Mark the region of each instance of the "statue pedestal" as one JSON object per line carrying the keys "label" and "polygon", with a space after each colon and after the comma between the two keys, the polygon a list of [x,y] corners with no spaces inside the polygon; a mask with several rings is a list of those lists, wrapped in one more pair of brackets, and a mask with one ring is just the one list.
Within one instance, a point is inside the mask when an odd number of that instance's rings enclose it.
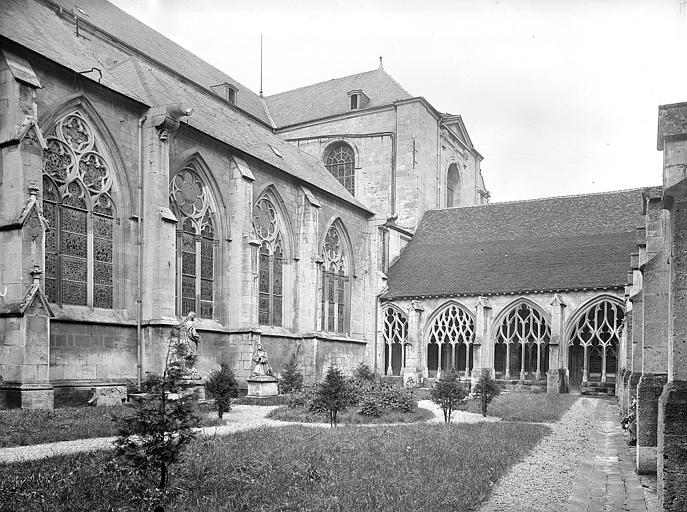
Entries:
{"label": "statue pedestal", "polygon": [[180,382],[181,393],[184,395],[193,395],[199,403],[205,403],[206,399],[205,392],[205,388],[203,382],[199,379],[185,379]]}
{"label": "statue pedestal", "polygon": [[278,396],[278,379],[271,376],[252,376],[247,379],[248,387],[248,396],[255,397]]}

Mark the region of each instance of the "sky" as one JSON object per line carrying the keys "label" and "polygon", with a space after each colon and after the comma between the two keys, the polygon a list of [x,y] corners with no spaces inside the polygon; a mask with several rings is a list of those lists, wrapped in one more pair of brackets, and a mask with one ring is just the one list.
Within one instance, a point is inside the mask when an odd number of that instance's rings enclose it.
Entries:
{"label": "sky", "polygon": [[480,0],[466,1],[348,0],[111,0],[116,5],[257,92],[260,88],[260,40],[263,36],[263,91],[266,96],[313,83],[375,69],[382,55],[384,68],[412,95],[425,97],[438,111],[462,115],[475,147],[483,155],[482,172],[493,202],[624,189],[662,183],[661,153],[656,148],[658,105],[687,101],[687,0]]}

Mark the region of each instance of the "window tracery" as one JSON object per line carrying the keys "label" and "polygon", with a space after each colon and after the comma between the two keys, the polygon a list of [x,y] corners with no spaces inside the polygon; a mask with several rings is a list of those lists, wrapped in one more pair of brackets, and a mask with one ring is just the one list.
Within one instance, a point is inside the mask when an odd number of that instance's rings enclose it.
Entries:
{"label": "window tracery", "polygon": [[282,326],[283,298],[283,281],[284,247],[276,208],[268,196],[264,195],[256,203],[253,210],[253,225],[255,233],[261,242],[259,253],[258,276],[259,285],[258,312],[258,320],[260,324]]}
{"label": "window tracery", "polygon": [[332,225],[327,232],[322,249],[323,262],[322,305],[322,329],[330,332],[345,333],[348,329],[349,301],[350,295],[348,269],[348,263],[346,259],[342,235],[336,225]]}
{"label": "window tracery", "polygon": [[215,248],[218,243],[215,233],[214,215],[211,209],[209,197],[202,179],[191,164],[180,170],[172,179],[170,185],[170,201],[174,210],[178,213],[180,228],[177,233],[177,310],[181,316],[186,316],[191,311],[199,313],[200,318],[212,318],[214,314],[214,292]]}
{"label": "window tracery", "polygon": [[441,311],[432,322],[428,335],[427,360],[430,377],[437,377],[440,371],[447,371],[453,368],[458,371],[464,371],[467,377],[472,367],[472,348],[475,332],[475,327],[473,318],[465,309],[456,304],[450,304]]}
{"label": "window tracery", "polygon": [[582,371],[582,382],[598,379],[606,383],[608,376],[614,376],[617,370],[617,352],[622,332],[625,313],[621,304],[607,299],[603,299],[590,305],[575,323],[570,334],[570,355],[569,359],[571,380],[578,369]]}
{"label": "window tracery", "polygon": [[520,380],[524,380],[528,374],[533,374],[535,379],[539,379],[548,369],[548,346],[551,336],[550,327],[544,316],[539,310],[527,303],[523,303],[512,308],[505,316],[499,326],[496,335],[495,370],[503,373],[506,379],[510,378],[512,373],[519,372]]}
{"label": "window tracery", "polygon": [[338,142],[328,149],[324,159],[325,165],[332,175],[353,195],[355,195],[355,155],[351,146],[344,142]]}
{"label": "window tracery", "polygon": [[401,368],[406,365],[406,354],[405,352],[408,334],[408,319],[402,312],[393,307],[387,307],[383,313],[383,320],[384,324],[383,337],[385,344],[385,367],[387,375],[400,375]]}
{"label": "window tracery", "polygon": [[60,118],[47,134],[43,162],[43,210],[51,229],[46,233],[46,256],[45,289],[50,301],[62,304],[87,305],[104,308],[113,308],[113,247],[115,208],[110,195],[113,177],[104,150],[90,125],[79,111],[73,111]]}

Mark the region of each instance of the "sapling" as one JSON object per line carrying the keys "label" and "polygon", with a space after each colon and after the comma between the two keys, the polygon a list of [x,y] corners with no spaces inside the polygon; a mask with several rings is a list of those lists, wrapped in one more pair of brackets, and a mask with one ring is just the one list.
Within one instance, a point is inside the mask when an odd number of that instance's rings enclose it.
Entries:
{"label": "sapling", "polygon": [[430,394],[431,400],[442,408],[445,422],[449,425],[451,421],[452,411],[457,409],[465,403],[469,393],[467,388],[460,383],[458,374],[453,369],[440,378],[431,389]]}
{"label": "sapling", "polygon": [[476,383],[473,390],[474,395],[474,399],[480,402],[482,415],[485,417],[487,416],[487,409],[490,403],[500,394],[501,390],[497,382],[488,374],[484,373],[480,377]]}
{"label": "sapling", "polygon": [[215,399],[215,404],[218,410],[218,418],[223,419],[223,414],[231,409],[231,399],[239,397],[239,388],[238,381],[232,369],[227,364],[222,362],[219,369],[213,370],[208,377],[205,388],[208,394]]}

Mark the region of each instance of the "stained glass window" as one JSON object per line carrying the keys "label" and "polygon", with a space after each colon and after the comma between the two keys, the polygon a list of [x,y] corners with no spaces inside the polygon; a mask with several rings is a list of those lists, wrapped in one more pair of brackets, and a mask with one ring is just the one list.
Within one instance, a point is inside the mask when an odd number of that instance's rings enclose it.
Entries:
{"label": "stained glass window", "polygon": [[284,254],[283,240],[280,227],[280,222],[274,204],[267,195],[262,195],[253,208],[253,226],[256,236],[261,240],[258,268],[259,291],[258,322],[262,325],[281,326],[283,309],[283,276]]}
{"label": "stained glass window", "polygon": [[188,165],[180,170],[171,180],[170,189],[170,198],[171,208],[176,212],[179,222],[179,228],[177,232],[177,285],[176,290],[177,310],[180,316],[184,316],[193,311],[203,318],[211,319],[214,315],[214,286],[215,248],[218,243],[216,235],[214,219],[206,187],[193,165]]}
{"label": "stained glass window", "polygon": [[350,294],[350,283],[348,273],[348,263],[345,255],[344,244],[340,230],[335,224],[330,227],[325,238],[323,249],[323,257],[322,300],[321,309],[323,330],[331,332],[344,333],[348,332],[348,325]]}
{"label": "stained glass window", "polygon": [[339,142],[330,147],[327,151],[324,160],[325,165],[332,175],[353,195],[355,195],[355,174],[354,170],[355,164],[354,152],[350,145],[343,142]]}
{"label": "stained glass window", "polygon": [[43,211],[50,228],[46,236],[45,290],[50,301],[62,304],[87,305],[103,308],[112,308],[114,299],[113,287],[114,263],[113,248],[115,209],[110,194],[112,179],[110,168],[102,146],[93,129],[80,112],[74,111],[59,119],[47,133],[47,148],[44,152],[43,167]]}

